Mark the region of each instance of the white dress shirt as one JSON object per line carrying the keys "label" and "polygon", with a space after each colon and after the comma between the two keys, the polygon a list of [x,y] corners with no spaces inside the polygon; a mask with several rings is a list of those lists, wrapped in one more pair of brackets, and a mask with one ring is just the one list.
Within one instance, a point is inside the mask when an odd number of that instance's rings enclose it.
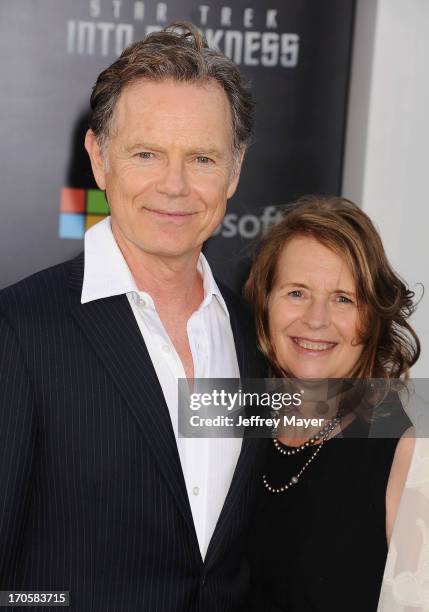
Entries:
{"label": "white dress shirt", "polygon": [[[117,295],[126,294],[144,340],[157,375],[168,407],[174,431],[201,554],[204,558],[230,485],[243,440],[231,438],[177,438],[178,406],[178,379],[186,377],[182,363],[159,317],[153,300],[149,294],[139,290],[111,230],[110,216],[88,230],[85,235],[85,255],[84,278],[81,299],[82,303]],[[203,254],[200,254],[197,269],[203,280],[204,296],[202,303],[189,319],[187,325],[187,332],[194,365],[194,378],[240,378],[239,369],[229,315],[225,302],[215,282],[209,265]]]}

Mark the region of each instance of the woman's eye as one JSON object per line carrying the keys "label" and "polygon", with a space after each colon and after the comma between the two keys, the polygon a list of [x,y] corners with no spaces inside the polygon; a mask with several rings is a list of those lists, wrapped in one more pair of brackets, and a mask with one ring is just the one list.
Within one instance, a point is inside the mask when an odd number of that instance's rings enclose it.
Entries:
{"label": "woman's eye", "polygon": [[288,295],[294,298],[298,298],[302,297],[302,291],[300,290],[294,290],[290,292],[289,291]]}
{"label": "woman's eye", "polygon": [[337,297],[338,302],[343,303],[353,303],[351,299],[345,296],[341,295]]}

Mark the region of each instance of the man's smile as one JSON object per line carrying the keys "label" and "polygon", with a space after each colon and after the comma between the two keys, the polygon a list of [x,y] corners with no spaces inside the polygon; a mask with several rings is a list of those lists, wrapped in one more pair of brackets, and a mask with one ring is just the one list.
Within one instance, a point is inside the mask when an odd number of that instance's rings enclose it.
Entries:
{"label": "man's smile", "polygon": [[165,209],[151,208],[143,206],[142,209],[160,219],[165,220],[171,221],[184,222],[190,219],[195,216],[197,212],[193,212],[182,210],[169,210]]}

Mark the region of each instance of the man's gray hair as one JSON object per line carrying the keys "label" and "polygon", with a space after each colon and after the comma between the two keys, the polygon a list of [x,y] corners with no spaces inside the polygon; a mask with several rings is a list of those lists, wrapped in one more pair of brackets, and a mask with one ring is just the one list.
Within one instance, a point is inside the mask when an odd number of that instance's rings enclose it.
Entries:
{"label": "man's gray hair", "polygon": [[249,146],[253,137],[254,121],[254,101],[247,82],[234,63],[218,50],[209,48],[207,42],[196,27],[188,22],[175,22],[161,31],[148,34],[144,39],[127,47],[116,61],[99,75],[91,96],[91,112],[89,126],[95,134],[101,148],[105,150],[108,138],[112,130],[112,124],[115,108],[121,92],[126,86],[142,78],[161,81],[168,79],[184,82],[203,83],[213,79],[223,88],[229,100],[232,118],[233,152],[235,158]]}

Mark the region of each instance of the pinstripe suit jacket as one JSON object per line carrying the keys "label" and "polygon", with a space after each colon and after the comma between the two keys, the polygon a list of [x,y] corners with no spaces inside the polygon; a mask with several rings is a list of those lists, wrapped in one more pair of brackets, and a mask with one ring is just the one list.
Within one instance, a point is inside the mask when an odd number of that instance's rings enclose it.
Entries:
{"label": "pinstripe suit jacket", "polygon": [[[260,441],[245,439],[234,477],[204,561],[201,557],[172,427],[162,391],[125,294],[80,305],[84,261],[83,254],[76,259],[48,269],[0,292],[0,590],[70,590],[71,609],[80,611],[207,612],[239,610],[248,586],[248,568],[242,556],[262,452]],[[263,365],[257,355],[251,322],[232,293],[221,288],[229,310],[242,377],[264,376]]]}

